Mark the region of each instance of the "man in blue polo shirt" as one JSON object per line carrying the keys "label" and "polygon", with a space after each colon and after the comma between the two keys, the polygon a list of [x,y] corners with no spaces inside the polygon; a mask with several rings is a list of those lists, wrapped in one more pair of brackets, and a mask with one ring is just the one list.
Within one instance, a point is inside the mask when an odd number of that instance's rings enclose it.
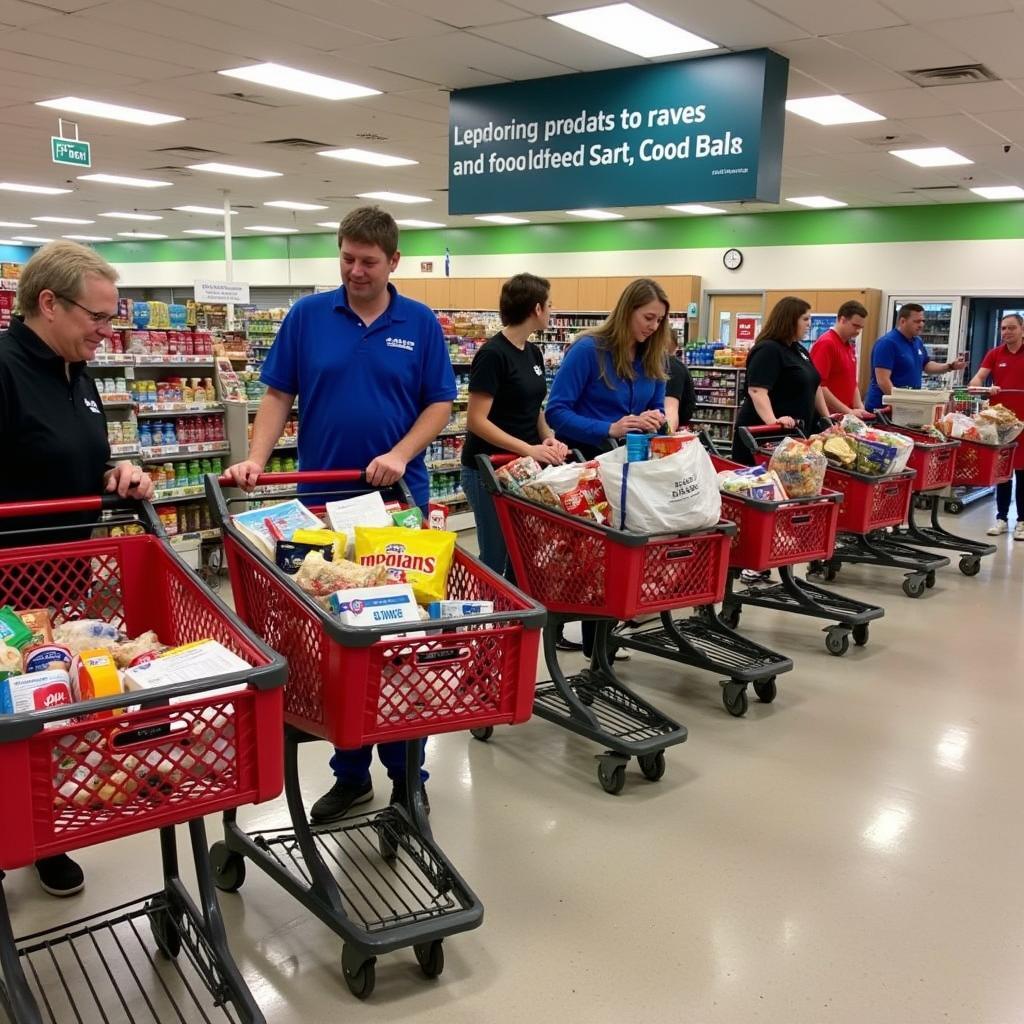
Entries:
{"label": "man in blue polo shirt", "polygon": [[[299,465],[302,470],[364,468],[369,484],[384,488],[404,478],[417,504],[425,508],[429,499],[429,482],[422,451],[449,423],[456,385],[444,337],[436,317],[427,306],[399,295],[388,279],[399,263],[398,228],[391,215],[371,206],[349,212],[338,229],[342,283],[338,291],[303,297],[288,313],[263,366],[261,378],[268,388],[256,417],[248,459],[228,469],[240,487],[251,490],[279,440],[296,396],[299,400]],[[370,770],[372,746],[356,750],[336,750],[331,762],[337,783],[310,810],[316,824],[342,818],[353,806],[373,800]],[[393,783],[391,802],[405,802],[405,743],[379,744],[378,753]]]}
{"label": "man in blue polo shirt", "polygon": [[871,411],[885,405],[884,396],[889,395],[894,387],[921,389],[924,374],[942,374],[950,371],[963,369],[966,361],[962,358],[946,363],[935,362],[920,339],[925,320],[923,307],[916,303],[906,303],[900,307],[895,328],[877,340],[871,354],[872,377],[864,407]]}

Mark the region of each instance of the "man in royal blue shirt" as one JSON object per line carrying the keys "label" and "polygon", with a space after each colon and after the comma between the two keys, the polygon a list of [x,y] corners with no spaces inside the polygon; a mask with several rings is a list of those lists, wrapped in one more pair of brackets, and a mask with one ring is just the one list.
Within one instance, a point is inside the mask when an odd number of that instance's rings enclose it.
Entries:
{"label": "man in royal blue shirt", "polygon": [[920,338],[925,320],[923,307],[916,303],[906,303],[900,307],[895,328],[877,340],[871,354],[872,377],[865,404],[866,409],[873,411],[885,404],[884,398],[895,387],[921,389],[924,374],[940,374],[964,368],[965,362],[962,357],[952,362],[940,363],[932,359]]}
{"label": "man in royal blue shirt", "polygon": [[[368,483],[385,488],[404,478],[417,504],[425,508],[429,499],[429,482],[422,451],[447,426],[457,389],[443,333],[433,312],[423,304],[399,295],[388,279],[399,263],[398,228],[390,214],[370,206],[349,212],[338,231],[343,286],[336,291],[303,297],[288,312],[263,367],[261,378],[268,388],[256,417],[248,460],[229,468],[239,486],[251,490],[279,440],[296,396],[299,400],[299,465],[302,470],[365,468]],[[331,762],[337,783],[312,806],[311,817],[317,824],[342,818],[351,807],[373,799],[370,769],[372,746],[356,750],[336,750]],[[379,755],[393,783],[392,802],[405,802],[405,743],[379,744]]]}

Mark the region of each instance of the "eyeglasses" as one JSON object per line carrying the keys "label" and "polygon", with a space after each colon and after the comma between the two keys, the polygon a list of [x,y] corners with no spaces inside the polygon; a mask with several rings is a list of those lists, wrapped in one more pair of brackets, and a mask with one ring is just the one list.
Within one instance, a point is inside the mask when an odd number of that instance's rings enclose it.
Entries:
{"label": "eyeglasses", "polygon": [[93,311],[71,298],[57,293],[54,293],[57,298],[74,306],[80,309],[88,314],[94,324],[98,326],[109,326],[117,317],[117,313],[111,314]]}

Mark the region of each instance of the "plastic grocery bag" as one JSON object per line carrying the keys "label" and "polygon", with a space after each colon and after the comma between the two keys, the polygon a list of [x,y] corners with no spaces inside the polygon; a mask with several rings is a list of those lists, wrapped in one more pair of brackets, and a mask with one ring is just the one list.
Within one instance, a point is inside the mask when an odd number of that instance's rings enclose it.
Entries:
{"label": "plastic grocery bag", "polygon": [[613,528],[639,533],[654,533],[703,529],[718,524],[721,512],[721,499],[717,477],[709,455],[700,444],[688,444],[675,453],[656,460],[628,463],[626,447],[622,447],[598,456],[601,478],[611,510]]}

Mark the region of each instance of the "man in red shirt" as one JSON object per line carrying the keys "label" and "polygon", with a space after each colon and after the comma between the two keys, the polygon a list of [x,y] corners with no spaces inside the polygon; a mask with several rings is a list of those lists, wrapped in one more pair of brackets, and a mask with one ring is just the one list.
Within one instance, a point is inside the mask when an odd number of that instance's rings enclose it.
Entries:
{"label": "man in red shirt", "polygon": [[[982,387],[991,376],[992,400],[999,402],[1014,412],[1019,419],[1024,419],[1024,318],[1013,312],[1003,317],[1000,326],[1001,344],[986,353],[978,371],[969,383],[969,387]],[[1014,475],[1016,483],[1016,523],[1013,533],[1014,541],[1024,541],[1024,448],[1018,442],[1014,463]],[[1007,533],[1008,519],[1013,480],[997,485],[997,520],[986,533],[993,536]]]}
{"label": "man in red shirt", "polygon": [[810,356],[821,378],[821,389],[830,413],[862,414],[864,410],[857,379],[856,340],[866,324],[867,310],[861,303],[851,299],[838,309],[836,324],[816,340],[812,346]]}

